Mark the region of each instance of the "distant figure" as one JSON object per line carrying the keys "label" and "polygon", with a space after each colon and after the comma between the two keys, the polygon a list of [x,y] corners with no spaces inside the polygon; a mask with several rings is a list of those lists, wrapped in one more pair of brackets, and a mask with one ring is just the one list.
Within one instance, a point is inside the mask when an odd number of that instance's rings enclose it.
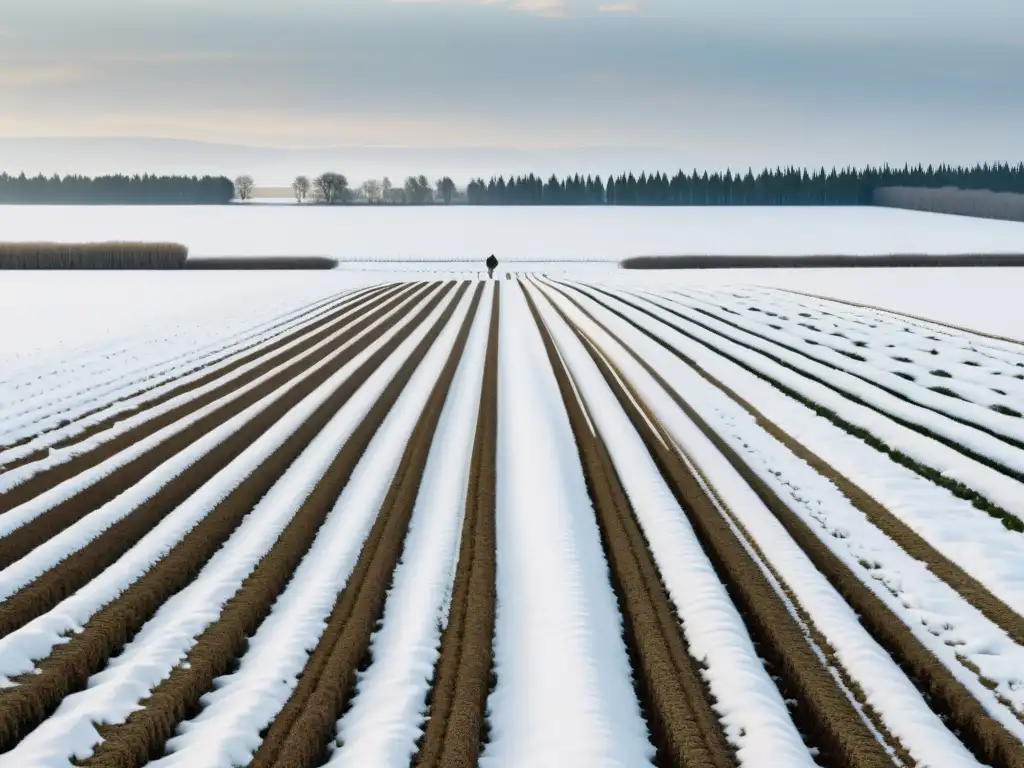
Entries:
{"label": "distant figure", "polygon": [[493,274],[499,263],[495,256],[492,254],[486,259],[486,266],[488,271],[488,275],[489,279],[493,279]]}

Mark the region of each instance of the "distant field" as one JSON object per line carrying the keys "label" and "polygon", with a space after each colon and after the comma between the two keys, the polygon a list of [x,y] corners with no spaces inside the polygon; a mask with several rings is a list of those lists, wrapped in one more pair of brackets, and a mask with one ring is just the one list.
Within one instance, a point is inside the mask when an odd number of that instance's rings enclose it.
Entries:
{"label": "distant field", "polygon": [[494,252],[501,261],[571,261],[613,263],[630,256],[668,254],[779,255],[911,253],[1024,253],[1024,224],[881,208],[517,208],[342,206],[267,205],[204,207],[86,207],[0,207],[0,232],[5,240],[105,241],[110,240],[182,242],[193,256],[325,255],[355,261],[380,259],[447,260],[482,260]]}
{"label": "distant field", "polygon": [[[611,271],[582,279],[521,275],[489,281],[334,271],[316,275],[174,272],[163,275],[11,275],[55,306],[59,285],[82,294],[64,309],[67,324],[105,295],[134,294],[107,317],[124,327],[121,335],[73,336],[62,346],[13,339],[0,371],[0,751],[4,765],[354,767],[574,765],[694,765],[727,768],[889,768],[895,765],[1010,768],[1024,761],[1024,346],[883,312],[767,288],[702,285]],[[150,304],[151,326],[132,328]]]}

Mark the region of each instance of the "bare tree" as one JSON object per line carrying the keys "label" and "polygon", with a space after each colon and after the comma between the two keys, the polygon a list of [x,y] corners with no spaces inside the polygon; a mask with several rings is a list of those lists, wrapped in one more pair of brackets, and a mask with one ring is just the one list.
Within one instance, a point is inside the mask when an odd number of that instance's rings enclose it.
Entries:
{"label": "bare tree", "polygon": [[302,203],[309,197],[311,190],[311,183],[308,177],[304,176],[297,176],[292,185],[293,192],[298,203]]}
{"label": "bare tree", "polygon": [[363,183],[362,188],[364,194],[368,202],[372,203],[376,203],[380,201],[382,196],[382,186],[381,182],[371,178]]}
{"label": "bare tree", "polygon": [[393,188],[392,183],[388,177],[384,177],[381,183],[381,198],[386,202],[393,202],[392,196]]}
{"label": "bare tree", "polygon": [[313,182],[318,198],[329,205],[339,202],[345,202],[348,197],[349,191],[347,178],[342,174],[330,172],[318,176]]}
{"label": "bare tree", "polygon": [[234,182],[235,194],[238,199],[244,201],[251,199],[253,195],[254,187],[254,181],[251,176],[243,175],[236,178]]}

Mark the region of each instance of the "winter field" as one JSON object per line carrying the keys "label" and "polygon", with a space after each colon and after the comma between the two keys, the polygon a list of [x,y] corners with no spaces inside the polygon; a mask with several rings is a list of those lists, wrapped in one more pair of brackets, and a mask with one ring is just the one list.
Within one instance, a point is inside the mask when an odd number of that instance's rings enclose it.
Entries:
{"label": "winter field", "polygon": [[0,345],[0,765],[23,766],[644,766],[1022,766],[1024,757],[1024,344],[917,318],[771,287],[722,285],[711,275],[626,274],[609,269],[526,274],[502,269],[493,283],[466,273],[166,274],[13,275],[2,290],[30,320]]}
{"label": "winter field", "polygon": [[238,204],[230,206],[165,207],[153,206],[0,206],[0,229],[3,241],[167,241],[184,243],[195,256],[322,255],[336,257],[344,262],[419,259],[431,261],[481,261],[494,251],[502,261],[616,262],[626,256],[688,254],[839,254],[1024,252],[1024,225],[1018,222],[996,221],[884,208],[744,207],[665,208],[653,207],[378,207],[356,206],[333,207],[287,204]]}

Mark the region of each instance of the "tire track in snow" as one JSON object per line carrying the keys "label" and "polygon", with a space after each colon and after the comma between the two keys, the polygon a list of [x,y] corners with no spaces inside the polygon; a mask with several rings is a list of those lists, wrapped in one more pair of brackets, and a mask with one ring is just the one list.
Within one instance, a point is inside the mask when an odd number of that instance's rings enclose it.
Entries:
{"label": "tire track in snow", "polygon": [[389,585],[401,553],[431,444],[452,381],[465,348],[483,288],[481,284],[475,293],[473,305],[460,330],[454,346],[418,420],[378,516],[363,546],[356,566],[338,599],[324,632],[287,704],[274,721],[252,763],[253,768],[275,765],[290,768],[308,768],[322,763],[337,720],[352,694],[356,673],[368,650],[374,627],[381,616]]}
{"label": "tire track in snow", "polygon": [[[312,416],[300,425],[249,475],[225,495],[219,494],[219,501],[192,529],[125,592],[87,620],[83,628],[63,644],[50,643],[51,651],[45,659],[39,660],[35,671],[18,679],[16,687],[0,688],[0,751],[9,749],[32,727],[51,713],[66,695],[80,689],[142,626],[169,597],[184,588],[230,535],[242,519],[368,377],[442,300],[450,286],[436,294],[385,344],[374,353],[320,405]],[[15,634],[0,641],[0,651],[5,643],[20,648]],[[238,454],[252,441],[252,437],[242,435]],[[93,557],[110,559],[106,549],[100,547]],[[314,382],[307,382],[303,388],[312,393]],[[31,635],[33,628],[31,624],[24,628]]]}

